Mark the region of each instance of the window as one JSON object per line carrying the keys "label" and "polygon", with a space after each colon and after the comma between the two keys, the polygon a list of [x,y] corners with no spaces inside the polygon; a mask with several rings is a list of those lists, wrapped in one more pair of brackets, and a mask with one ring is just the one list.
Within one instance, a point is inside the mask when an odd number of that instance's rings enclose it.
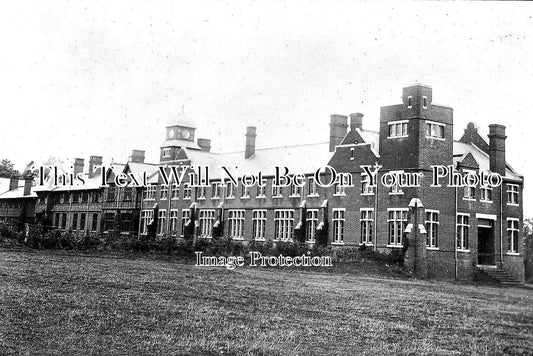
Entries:
{"label": "window", "polygon": [[179,199],[179,186],[175,183],[173,183],[171,187],[171,199],[175,200]]}
{"label": "window", "polygon": [[82,192],[81,196],[81,200],[83,204],[84,203],[88,202],[89,198],[89,193],[87,192]]}
{"label": "window", "polygon": [[476,190],[474,186],[470,187],[471,186],[464,186],[464,199],[475,200],[475,194]]}
{"label": "window", "polygon": [[423,108],[426,109],[427,109],[427,96],[423,96]]}
{"label": "window", "polygon": [[190,220],[190,210],[188,209],[184,209],[182,210],[181,227],[181,236],[183,237],[185,234],[185,229]]}
{"label": "window", "polygon": [[156,186],[154,185],[148,185],[144,191],[143,193],[145,201],[146,200],[155,200]]}
{"label": "window", "polygon": [[311,196],[318,196],[318,188],[315,180],[314,177],[309,177],[308,180],[308,195]]}
{"label": "window", "polygon": [[77,230],[78,219],[78,215],[77,213],[73,213],[72,227],[71,225],[72,230]]}
{"label": "window", "polygon": [[444,132],[445,124],[442,124],[429,121],[426,121],[426,137],[444,139]]}
{"label": "window", "polygon": [[129,187],[125,187],[123,191],[123,200],[126,201],[130,201],[132,200],[133,192],[133,188]]}
{"label": "window", "polygon": [[201,210],[199,215],[200,231],[200,237],[209,238],[212,236],[212,230],[214,222],[215,215],[215,211],[213,210]]}
{"label": "window", "polygon": [[480,201],[488,202],[492,202],[492,191],[493,191],[492,187],[488,186],[482,186],[480,189]]}
{"label": "window", "polygon": [[512,184],[507,184],[507,203],[511,205],[518,205],[518,185]]}
{"label": "window", "polygon": [[226,197],[227,199],[231,199],[235,198],[235,186],[230,182],[226,182]]}
{"label": "window", "polygon": [[469,214],[457,214],[457,250],[469,250]]}
{"label": "window", "polygon": [[361,195],[370,195],[374,194],[376,188],[375,186],[373,187],[370,186],[370,177],[369,175],[365,173],[361,173]]}
{"label": "window", "polygon": [[79,226],[79,230],[85,231],[86,225],[86,214],[84,213],[80,213],[80,219]]}
{"label": "window", "polygon": [[266,210],[253,210],[253,236],[255,240],[265,240],[266,216],[267,213]]}
{"label": "window", "polygon": [[92,202],[95,203],[99,203],[100,201],[100,192],[93,192],[92,195]]}
{"label": "window", "polygon": [[241,192],[241,199],[244,198],[250,198],[250,187],[243,184],[242,183]]}
{"label": "window", "polygon": [[341,183],[335,183],[334,186],[334,195],[346,195],[345,190],[345,185],[344,185]]}
{"label": "window", "polygon": [[212,199],[219,199],[220,197],[220,183],[218,182],[214,182],[216,183],[212,183],[211,187],[212,193]]}
{"label": "window", "polygon": [[336,243],[339,244],[343,243],[344,237],[345,212],[345,210],[343,209],[333,209],[333,239],[332,243]]}
{"label": "window", "polygon": [[158,230],[157,232],[158,234],[162,234],[165,232],[166,222],[166,210],[159,210],[158,215],[158,222],[157,226]]}
{"label": "window", "polygon": [[389,138],[402,137],[408,137],[407,128],[408,121],[400,121],[398,122],[391,122],[388,124],[389,128]]}
{"label": "window", "polygon": [[351,148],[350,151],[350,160],[354,160],[355,158],[355,148]]}
{"label": "window", "polygon": [[274,181],[272,187],[272,197],[282,197],[282,187],[274,185]]}
{"label": "window", "polygon": [[508,248],[508,253],[518,253],[518,249],[519,225],[519,219],[509,218],[507,220],[507,226]]}
{"label": "window", "polygon": [[206,188],[205,186],[201,186],[196,188],[196,199],[200,200],[204,200],[205,198]]}
{"label": "window", "polygon": [[373,238],[374,222],[373,209],[361,209],[361,215],[360,219],[361,225],[361,244],[372,245],[373,243]]}
{"label": "window", "polygon": [[72,194],[72,203],[79,203],[80,197],[80,193],[76,192],[75,192],[73,193]]}
{"label": "window", "polygon": [[165,158],[169,158],[171,155],[171,149],[169,148],[164,148],[163,151],[163,157]]}
{"label": "window", "polygon": [[147,234],[148,231],[147,230],[148,225],[153,219],[153,215],[154,211],[152,210],[143,210],[141,216],[141,234]]}
{"label": "window", "polygon": [[129,211],[123,211],[122,213],[121,211],[120,224],[120,230],[123,232],[128,232],[132,230],[133,213]]}
{"label": "window", "polygon": [[403,242],[403,233],[406,227],[407,221],[407,209],[388,209],[389,239],[389,246],[402,246]]}
{"label": "window", "polygon": [[316,233],[316,229],[318,225],[318,210],[316,209],[309,209],[308,211],[307,209],[306,224],[307,224],[306,229],[306,242],[313,243],[315,242]]}
{"label": "window", "polygon": [[183,199],[191,199],[192,191],[192,190],[189,183],[184,183],[184,194]]}
{"label": "window", "polygon": [[[404,193],[401,186],[400,185],[400,179],[397,179],[395,184],[391,186],[389,191],[389,195],[400,195],[404,194]],[[403,171],[399,171],[399,173],[403,173]]]}
{"label": "window", "polygon": [[261,186],[261,185],[258,184],[257,189],[257,193],[256,197],[259,198],[265,198],[266,196],[266,184]]}
{"label": "window", "polygon": [[170,232],[173,234],[175,234],[177,230],[178,226],[178,210],[171,210],[170,213]]}
{"label": "window", "polygon": [[61,214],[57,213],[55,215],[55,222],[54,226],[57,228],[60,228],[60,215]]}
{"label": "window", "polygon": [[162,184],[160,190],[161,200],[167,200],[168,198],[168,194],[169,186],[164,184]]}
{"label": "window", "polygon": [[297,184],[292,183],[290,186],[290,196],[293,197],[299,197],[301,194],[301,187],[296,185]]}
{"label": "window", "polygon": [[92,215],[92,219],[91,230],[92,232],[96,232],[97,231],[98,221],[98,215],[97,213],[93,213]]}
{"label": "window", "polygon": [[245,210],[228,210],[228,229],[229,237],[236,239],[243,239],[244,226],[245,216]]}
{"label": "window", "polygon": [[109,188],[108,186],[107,192],[106,201],[110,202],[115,201],[115,187],[110,186]]}
{"label": "window", "polygon": [[426,246],[432,248],[437,248],[438,246],[437,237],[438,239],[438,228],[439,224],[438,219],[439,212],[431,210],[426,210],[426,220],[425,222],[427,234],[426,239]]}
{"label": "window", "polygon": [[408,96],[408,100],[407,105],[408,108],[412,108],[412,96]]}
{"label": "window", "polygon": [[114,226],[115,218],[115,214],[113,213],[105,213],[104,216],[104,231],[106,231],[113,230]]}
{"label": "window", "polygon": [[61,229],[65,230],[66,228],[67,219],[67,215],[68,214],[64,213],[62,215],[61,225]]}
{"label": "window", "polygon": [[292,241],[293,237],[294,210],[275,210],[275,233],[274,240],[287,241]]}

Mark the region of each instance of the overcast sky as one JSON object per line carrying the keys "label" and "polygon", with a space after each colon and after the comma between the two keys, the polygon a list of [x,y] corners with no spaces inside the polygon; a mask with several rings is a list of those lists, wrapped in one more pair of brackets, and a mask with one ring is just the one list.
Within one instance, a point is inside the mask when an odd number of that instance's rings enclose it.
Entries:
{"label": "overcast sky", "polygon": [[186,115],[197,123],[197,137],[211,138],[213,151],[243,151],[245,126],[257,126],[257,146],[267,147],[298,143],[326,142],[329,138],[329,114],[365,113],[364,127],[377,130],[380,106],[401,103],[402,87],[418,82],[433,86],[433,102],[454,107],[455,138],[459,139],[467,123],[473,120],[485,135],[491,122],[507,125],[507,158],[513,167],[526,177],[526,217],[533,215],[533,196],[528,181],[533,178],[530,156],[533,149],[532,129],[533,111],[533,7],[530,3],[454,2],[363,3],[314,1],[266,2],[261,5],[244,2],[186,2],[34,1],[4,5],[0,14],[0,65],[1,127],[0,158],[10,158],[21,170],[31,159],[39,163],[51,155],[67,160],[96,154],[125,163],[132,149],[146,149],[148,161],[157,162],[160,144],[165,138],[164,126],[176,120],[183,107]]}

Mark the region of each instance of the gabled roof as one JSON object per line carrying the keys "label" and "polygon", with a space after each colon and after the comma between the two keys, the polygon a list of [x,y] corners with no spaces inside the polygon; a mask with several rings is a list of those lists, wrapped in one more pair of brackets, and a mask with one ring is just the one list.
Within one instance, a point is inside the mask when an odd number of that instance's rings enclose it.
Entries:
{"label": "gabled roof", "polygon": [[[489,155],[482,150],[473,143],[466,143],[457,141],[453,141],[453,158],[454,166],[457,166],[457,163],[462,162],[467,156],[470,153],[477,163],[482,171],[490,171],[490,160]],[[522,180],[518,173],[506,162],[506,171],[505,178],[517,180]]]}
{"label": "gabled roof", "polygon": [[[31,187],[29,195],[24,196],[24,181],[23,179],[19,179],[18,183],[18,187],[12,190],[8,190],[0,194],[0,199],[5,199],[26,198],[37,198],[37,194],[35,192],[35,187],[33,186]],[[9,189],[9,185],[8,185],[7,189]],[[8,179],[7,178],[9,184],[9,178]]]}

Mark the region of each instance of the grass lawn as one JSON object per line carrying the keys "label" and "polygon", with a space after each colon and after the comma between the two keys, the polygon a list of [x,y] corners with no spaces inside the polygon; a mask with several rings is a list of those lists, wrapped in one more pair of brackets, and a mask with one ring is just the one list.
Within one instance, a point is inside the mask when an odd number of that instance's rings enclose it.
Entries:
{"label": "grass lawn", "polygon": [[533,354],[533,289],[470,285],[449,282],[385,278],[378,273],[342,268],[327,272],[309,269],[291,270],[276,268],[241,268],[231,271],[221,268],[194,267],[192,263],[169,258],[80,255],[66,252],[34,252],[0,251],[0,354],[129,354],[253,355],[396,354],[466,354]]}

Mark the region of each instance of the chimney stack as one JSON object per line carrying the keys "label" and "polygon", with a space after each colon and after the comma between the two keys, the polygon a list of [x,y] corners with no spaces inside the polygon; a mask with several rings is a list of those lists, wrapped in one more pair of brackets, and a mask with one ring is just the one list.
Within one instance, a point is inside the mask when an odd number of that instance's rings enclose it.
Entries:
{"label": "chimney stack", "polygon": [[19,176],[17,175],[11,175],[10,178],[9,187],[9,191],[10,191],[14,190],[18,188],[19,178]]}
{"label": "chimney stack", "polygon": [[89,178],[92,178],[94,175],[94,167],[99,166],[102,164],[102,156],[90,156],[89,165]]}
{"label": "chimney stack", "polygon": [[30,195],[31,191],[31,187],[33,182],[33,178],[30,176],[26,176],[24,179],[24,188],[23,195],[26,196]]}
{"label": "chimney stack", "polygon": [[256,131],[256,127],[250,126],[247,127],[246,136],[246,137],[245,159],[249,158],[255,154],[255,147]]}
{"label": "chimney stack", "polygon": [[357,128],[360,130],[362,130],[362,121],[364,114],[360,113],[353,113],[349,115],[350,117],[350,131],[355,131],[356,127]]}
{"label": "chimney stack", "polygon": [[136,163],[144,163],[145,157],[145,151],[143,150],[137,150],[133,149],[132,152],[131,156],[129,158],[129,162]]}
{"label": "chimney stack", "polygon": [[330,133],[329,152],[335,152],[335,147],[341,143],[343,138],[347,135],[347,127],[348,127],[347,123],[348,117],[343,115],[334,114],[330,116]]}
{"label": "chimney stack", "polygon": [[74,158],[74,174],[83,173],[83,169],[84,159],[82,158]]}
{"label": "chimney stack", "polygon": [[209,139],[202,138],[198,138],[197,141],[198,147],[199,145],[202,151],[210,152],[211,146],[211,140]]}
{"label": "chimney stack", "polygon": [[505,176],[506,167],[505,156],[505,138],[506,140],[505,131],[506,127],[502,125],[496,124],[490,124],[489,127],[489,148],[490,166],[490,170],[503,176]]}

